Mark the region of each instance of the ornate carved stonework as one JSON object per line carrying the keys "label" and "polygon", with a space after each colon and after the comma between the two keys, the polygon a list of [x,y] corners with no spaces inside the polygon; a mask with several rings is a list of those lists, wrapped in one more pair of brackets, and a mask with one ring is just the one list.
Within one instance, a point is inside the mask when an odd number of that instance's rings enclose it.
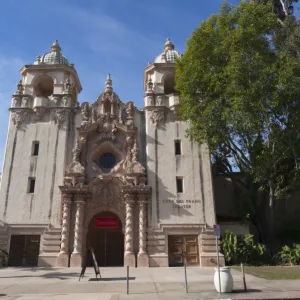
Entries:
{"label": "ornate carved stonework", "polygon": [[134,195],[129,193],[124,195],[126,208],[125,227],[125,252],[126,254],[134,252],[133,251],[133,210],[135,202],[134,199]]}
{"label": "ornate carved stonework", "polygon": [[72,149],[73,155],[73,160],[70,165],[66,168],[66,174],[64,180],[64,185],[69,186],[81,186],[84,184],[85,180],[85,168],[81,165],[80,160],[80,158],[81,150],[86,141],[86,140],[83,136],[81,139],[76,141],[76,144],[73,150]]}
{"label": "ornate carved stonework", "polygon": [[108,113],[104,115],[101,115],[98,121],[99,125],[97,131],[100,133],[99,140],[106,139],[110,139],[114,141],[116,138],[115,134],[117,131],[116,123],[115,122],[114,118],[111,117],[109,113]]}
{"label": "ornate carved stonework", "polygon": [[84,204],[85,206],[84,196],[83,196],[79,194],[75,196],[75,202],[76,208],[75,219],[75,223],[74,242],[74,249],[73,253],[81,253],[82,251],[82,232],[84,213]]}
{"label": "ornate carved stonework", "polygon": [[126,124],[129,128],[133,128],[134,126],[134,117],[135,107],[133,102],[132,101],[128,102],[125,106],[126,112]]}
{"label": "ornate carved stonework", "polygon": [[19,109],[21,110],[16,110],[12,111],[11,116],[13,123],[16,127],[18,130],[24,121],[25,122],[28,116],[28,114],[27,110]]}
{"label": "ornate carved stonework", "polygon": [[42,117],[46,114],[47,110],[47,108],[43,107],[35,107],[34,110],[36,114],[36,116],[38,120],[42,119]]}
{"label": "ornate carved stonework", "polygon": [[68,253],[69,237],[70,214],[70,210],[72,195],[68,194],[63,194],[63,206],[62,223],[61,242],[61,247],[60,252],[61,254],[65,254]]}
{"label": "ornate carved stonework", "polygon": [[13,98],[13,102],[12,106],[15,108],[20,107],[21,99],[19,96],[14,96]]}
{"label": "ornate carved stonework", "polygon": [[153,110],[151,113],[150,120],[151,120],[154,125],[155,123],[156,128],[158,128],[163,124],[164,120],[164,111],[162,110]]}
{"label": "ornate carved stonework", "polygon": [[22,101],[21,107],[23,108],[27,108],[28,106],[28,99],[29,101],[28,97],[24,97],[23,96]]}
{"label": "ornate carved stonework", "polygon": [[70,112],[64,109],[57,109],[53,111],[53,118],[58,128],[60,128],[67,119],[69,113]]}
{"label": "ornate carved stonework", "polygon": [[93,208],[102,207],[111,207],[117,209],[118,211],[122,211],[124,207],[122,200],[121,193],[120,185],[114,182],[104,182],[97,178],[92,181],[91,181],[89,185],[92,196],[91,200],[89,202],[89,207]]}

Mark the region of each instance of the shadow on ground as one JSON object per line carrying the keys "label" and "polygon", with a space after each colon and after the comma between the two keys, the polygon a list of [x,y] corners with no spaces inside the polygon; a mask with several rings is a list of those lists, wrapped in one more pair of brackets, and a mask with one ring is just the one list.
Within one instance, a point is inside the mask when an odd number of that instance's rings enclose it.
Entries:
{"label": "shadow on ground", "polygon": [[66,280],[71,278],[69,277],[78,277],[79,275],[79,273],[65,273],[63,274],[59,272],[53,272],[51,273],[46,273],[38,275],[23,275],[5,276],[0,276],[0,280],[2,278],[34,278],[36,277],[50,279],[55,279]]}
{"label": "shadow on ground", "polygon": [[[115,277],[111,278],[91,278],[87,281],[123,281],[127,280],[127,277]],[[134,280],[137,278],[135,277],[129,277],[129,280]]]}

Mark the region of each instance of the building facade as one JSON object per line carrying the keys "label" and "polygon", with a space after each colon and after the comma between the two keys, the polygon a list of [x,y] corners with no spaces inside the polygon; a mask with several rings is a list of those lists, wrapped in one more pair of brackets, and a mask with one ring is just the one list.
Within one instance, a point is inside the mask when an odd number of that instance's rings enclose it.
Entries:
{"label": "building facade", "polygon": [[78,96],[82,88],[76,69],[63,55],[57,40],[53,43],[49,53],[37,58],[33,64],[25,65],[20,71],[22,77],[12,98],[4,163],[1,183],[0,206],[0,247],[8,252],[10,265],[67,266],[81,266],[87,257],[88,249],[92,246],[100,266],[174,266],[183,264],[205,266],[216,265],[216,252],[212,226],[216,223],[210,159],[207,147],[196,143],[186,137],[187,123],[178,120],[177,113],[179,96],[174,87],[174,74],[175,58],[180,56],[169,39],[162,53],[144,69],[144,107],[139,111],[133,102],[123,103],[114,91],[110,74],[106,80],[104,90],[94,103],[85,102],[79,105]]}

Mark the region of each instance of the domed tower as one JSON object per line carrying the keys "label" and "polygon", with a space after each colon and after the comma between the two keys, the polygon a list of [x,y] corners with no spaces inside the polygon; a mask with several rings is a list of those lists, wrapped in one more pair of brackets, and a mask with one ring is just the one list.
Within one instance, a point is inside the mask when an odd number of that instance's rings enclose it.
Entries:
{"label": "domed tower", "polygon": [[[205,243],[213,243],[214,239],[210,232],[206,232],[206,228],[211,228],[215,222],[215,215],[212,185],[210,158],[206,145],[201,145],[187,138],[186,132],[189,127],[189,123],[178,120],[177,113],[180,96],[175,87],[174,75],[176,59],[180,59],[181,55],[176,49],[174,45],[169,38],[164,46],[163,52],[156,57],[153,63],[149,63],[144,72],[144,103],[146,136],[147,180],[152,189],[151,201],[148,208],[149,212],[148,222],[150,226],[148,233],[148,250],[150,266],[170,266],[184,263],[203,266],[212,265],[211,261],[216,259],[216,254],[211,252],[211,247],[203,246],[199,247],[200,241],[206,239]],[[184,256],[177,252],[178,248],[186,252]]]}
{"label": "domed tower", "polygon": [[[144,103],[145,107],[163,107],[168,107],[172,110],[174,110],[178,102],[179,96],[178,92],[175,90],[174,71],[176,57],[177,58],[181,57],[181,54],[176,50],[174,45],[169,38],[164,46],[164,51],[159,55],[155,58],[154,63],[149,64],[146,68],[144,74],[144,87],[145,91]],[[152,83],[152,91],[153,92],[149,93],[149,89],[148,82]]]}
{"label": "domed tower", "polygon": [[[66,164],[70,161],[75,128],[75,115],[78,110],[77,98],[82,88],[74,65],[69,63],[67,58],[62,54],[60,44],[56,41],[50,46],[50,51],[42,56],[38,56],[33,64],[26,64],[20,71],[22,77],[12,98],[8,131],[1,185],[0,204],[1,219],[9,226],[12,235],[8,237],[12,245],[15,239],[14,235],[22,235],[25,231],[33,236],[41,236],[40,249],[36,249],[40,265],[55,265],[59,247],[61,219],[61,195],[59,187],[63,181]],[[50,242],[44,243],[44,232],[49,232]],[[57,233],[57,240],[52,238]],[[11,250],[18,248],[13,246]]]}

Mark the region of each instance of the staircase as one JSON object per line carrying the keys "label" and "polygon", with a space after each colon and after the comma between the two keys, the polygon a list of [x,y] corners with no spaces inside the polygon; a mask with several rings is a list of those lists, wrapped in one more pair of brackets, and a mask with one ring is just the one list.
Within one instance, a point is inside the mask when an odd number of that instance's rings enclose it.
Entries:
{"label": "staircase", "polygon": [[[207,228],[201,233],[200,238],[200,266],[204,267],[211,266],[217,266],[217,259],[216,242],[213,229],[209,228]],[[220,266],[224,266],[224,257],[223,255],[219,253],[219,258]],[[219,251],[220,249],[220,243],[218,242]]]}
{"label": "staircase", "polygon": [[57,256],[60,250],[61,232],[61,228],[56,228],[50,227],[45,230],[45,231],[42,237],[41,244],[41,248],[40,246],[41,251],[39,256],[39,260],[38,265],[42,267],[53,267],[57,264],[56,263]]}
{"label": "staircase", "polygon": [[147,235],[147,246],[149,258],[149,266],[152,267],[158,267],[156,266],[167,267],[168,265],[168,256],[166,252],[165,238],[165,234],[162,229],[158,228],[148,228]]}

